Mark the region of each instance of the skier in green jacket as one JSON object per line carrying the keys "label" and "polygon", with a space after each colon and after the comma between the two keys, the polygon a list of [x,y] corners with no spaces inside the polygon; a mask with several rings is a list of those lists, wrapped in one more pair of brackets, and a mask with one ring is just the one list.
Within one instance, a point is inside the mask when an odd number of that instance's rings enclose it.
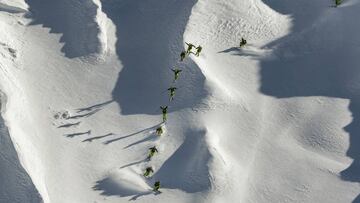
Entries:
{"label": "skier in green jacket", "polygon": [[247,41],[243,38],[241,38],[240,47],[242,47],[246,45],[247,43]]}
{"label": "skier in green jacket", "polygon": [[160,186],[160,181],[156,181],[154,184],[153,192],[154,191],[155,192],[159,192]]}
{"label": "skier in green jacket", "polygon": [[155,154],[156,153],[159,151],[157,150],[156,146],[153,147],[149,148],[149,152],[148,159],[150,160]]}
{"label": "skier in green jacket", "polygon": [[162,111],[163,122],[165,122],[167,119],[167,112],[168,106],[160,106],[160,108]]}
{"label": "skier in green jacket", "polygon": [[152,174],[154,172],[152,167],[147,167],[145,170],[144,175],[143,173],[144,177],[149,177],[151,173]]}
{"label": "skier in green jacket", "polygon": [[200,46],[196,47],[196,54],[194,55],[199,56],[200,52],[202,51],[202,47],[199,45]]}
{"label": "skier in green jacket", "polygon": [[335,0],[335,5],[338,6],[341,4],[342,0]]}
{"label": "skier in green jacket", "polygon": [[186,52],[184,50],[182,53],[181,51],[180,58],[181,56],[180,61],[183,61],[184,60],[186,56]]}
{"label": "skier in green jacket", "polygon": [[173,71],[174,75],[174,82],[179,78],[180,74],[182,71],[181,69],[176,68],[174,69],[170,69]]}
{"label": "skier in green jacket", "polygon": [[173,100],[175,95],[175,90],[178,88],[174,87],[170,87],[169,89],[168,87],[168,90],[170,94],[170,101],[172,101]]}
{"label": "skier in green jacket", "polygon": [[185,42],[188,47],[187,46],[186,54],[188,54],[188,56],[191,52],[193,47],[194,49],[195,46],[193,44]]}
{"label": "skier in green jacket", "polygon": [[160,136],[163,134],[163,130],[162,126],[161,126],[156,129],[156,133],[159,137]]}

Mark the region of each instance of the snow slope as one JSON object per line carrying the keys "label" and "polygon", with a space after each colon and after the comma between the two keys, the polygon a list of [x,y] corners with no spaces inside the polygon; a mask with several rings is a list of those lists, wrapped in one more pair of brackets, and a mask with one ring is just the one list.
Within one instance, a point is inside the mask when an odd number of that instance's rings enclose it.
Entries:
{"label": "snow slope", "polygon": [[[360,29],[356,27],[360,2],[356,0],[347,0],[338,8],[332,7],[331,1],[320,0],[315,2],[302,1],[238,0],[66,0],[26,0],[8,1],[0,0],[0,86],[7,99],[7,104],[2,113],[21,164],[32,179],[25,182],[33,196],[24,196],[22,201],[40,202],[40,198],[30,199],[40,193],[42,201],[55,203],[122,202],[133,200],[142,202],[359,202],[360,187],[359,182],[359,100],[360,84],[358,67],[359,39]],[[180,63],[179,54],[185,48],[185,41],[204,47],[200,57],[190,56]],[[168,122],[162,124],[159,105],[169,105]],[[174,102],[169,102],[166,90],[171,84],[178,87]],[[170,69],[176,65],[184,70],[175,84]],[[156,145],[160,152],[150,161],[146,160],[148,148]],[[1,193],[0,201],[6,195],[11,198],[24,190],[20,187]],[[142,173],[148,165],[156,169],[151,179],[143,178]],[[150,190],[156,180],[161,180],[161,194],[155,194]],[[165,134],[160,137],[155,135],[155,129],[160,125],[165,126]],[[243,48],[237,48],[242,36],[250,43]],[[1,149],[11,157],[16,157],[15,151],[8,148]]]}
{"label": "snow slope", "polygon": [[[2,117],[0,117],[0,145],[1,149],[0,154],[0,180],[2,184],[0,186],[0,202],[14,202],[18,203],[23,202],[30,202],[32,203],[41,202],[41,198],[39,194],[26,171],[25,171],[21,165],[15,149],[8,133],[6,126],[4,125],[4,121]],[[1,105],[5,106],[6,99],[1,93]]]}

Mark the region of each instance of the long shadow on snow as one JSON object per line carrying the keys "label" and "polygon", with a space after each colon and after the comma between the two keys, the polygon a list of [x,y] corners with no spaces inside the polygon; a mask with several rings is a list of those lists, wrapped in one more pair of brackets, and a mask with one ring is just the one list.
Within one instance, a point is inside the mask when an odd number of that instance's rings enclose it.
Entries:
{"label": "long shadow on snow", "polygon": [[106,106],[112,103],[113,101],[114,100],[111,100],[101,103],[93,105],[88,107],[82,108],[77,109],[77,113],[80,113],[84,111],[90,112],[94,111],[98,109],[102,109],[102,107]]}
{"label": "long shadow on snow", "polygon": [[64,136],[71,138],[78,136],[85,135],[91,135],[91,130],[88,130],[90,131],[76,133],[66,134]]}
{"label": "long shadow on snow", "polygon": [[62,37],[60,38],[60,42],[64,42],[64,46],[61,50],[65,55],[67,57],[72,58],[84,56],[94,53],[98,53],[101,49],[101,44],[98,38],[98,34],[100,31],[99,25],[95,22],[95,17],[97,13],[98,6],[92,0],[25,0],[29,7],[30,14],[28,13],[27,17],[33,20],[29,25],[35,25],[40,24],[51,29],[49,33],[63,33]]}
{"label": "long shadow on snow", "polygon": [[149,134],[148,136],[150,137],[151,132],[155,131],[155,129],[161,125],[163,124],[161,123],[158,124],[153,126],[152,126],[136,132],[120,137],[106,141],[105,140],[104,144],[110,144],[117,141],[130,137],[140,134]]}
{"label": "long shadow on snow", "polygon": [[142,139],[128,145],[123,148],[126,149],[127,149],[136,145],[146,142],[150,141],[154,141],[159,138],[158,137],[157,135],[150,135]]}
{"label": "long shadow on snow", "polygon": [[104,134],[106,135],[92,137],[84,140],[81,142],[91,142],[95,140],[104,138],[110,136],[115,135],[112,133],[107,133],[109,134]]}
{"label": "long shadow on snow", "polygon": [[185,63],[179,63],[179,55],[183,48],[183,35],[192,7],[198,1],[194,0],[102,0],[102,6],[103,12],[113,21],[117,29],[116,34],[117,38],[116,47],[116,52],[124,67],[119,74],[118,80],[113,92],[113,99],[120,105],[122,114],[150,114],[152,115],[160,113],[158,110],[160,105],[166,105],[168,102],[168,97],[165,91],[170,86],[173,76],[169,68],[176,66],[185,67],[186,69],[180,79],[181,83],[175,99],[176,105],[170,107],[169,111],[174,111],[188,107],[192,107],[200,102],[207,94],[204,88],[204,82],[205,78],[198,67],[188,57]]}
{"label": "long shadow on snow", "polygon": [[209,168],[208,164],[212,157],[205,139],[205,131],[189,131],[186,136],[185,140],[183,143],[176,151],[161,167],[154,175],[154,180],[161,180],[161,184],[163,188],[180,189],[188,193],[193,193],[205,191],[210,189],[211,187]]}
{"label": "long shadow on snow", "polygon": [[58,126],[58,128],[67,128],[75,126],[77,126],[82,122],[78,122],[74,123],[69,123]]}
{"label": "long shadow on snow", "polygon": [[237,47],[232,47],[219,52],[217,53],[223,54],[227,53],[231,53],[231,55],[239,56],[250,57],[256,58],[260,57],[262,53],[260,53],[255,50],[248,49],[249,45],[245,46],[247,47],[241,47],[243,48]]}
{"label": "long shadow on snow", "polygon": [[127,164],[120,167],[120,169],[135,165],[145,162],[146,162],[150,159],[147,158],[142,160],[141,160]]}
{"label": "long shadow on snow", "polygon": [[[360,30],[352,17],[360,9],[358,3],[348,7],[329,8],[330,1],[279,1],[261,0],[275,10],[283,14],[291,14],[293,18],[293,25],[292,32],[286,36],[269,44],[268,47],[276,47],[277,58],[262,61],[261,66],[261,93],[279,98],[283,98],[303,96],[323,96],[350,99],[349,109],[352,113],[353,118],[352,122],[344,128],[350,134],[350,146],[346,154],[354,160],[350,167],[340,173],[343,180],[355,182],[360,182],[360,88],[358,75],[360,74],[360,48],[356,47],[359,42],[358,37],[360,34]],[[343,43],[344,46],[335,47],[331,40],[337,40]],[[330,16],[330,18],[320,19],[319,16],[325,14]],[[354,202],[358,202],[360,197],[358,196]]]}

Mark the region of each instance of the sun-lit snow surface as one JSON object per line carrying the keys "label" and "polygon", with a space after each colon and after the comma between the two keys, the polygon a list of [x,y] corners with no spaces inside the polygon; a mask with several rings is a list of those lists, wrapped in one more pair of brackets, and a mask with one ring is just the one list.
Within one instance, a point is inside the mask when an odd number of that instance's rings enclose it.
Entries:
{"label": "sun-lit snow surface", "polygon": [[[7,100],[3,115],[21,164],[32,179],[26,183],[35,195],[35,186],[44,202],[125,202],[132,200],[145,202],[359,202],[360,160],[359,145],[360,87],[359,78],[360,30],[357,26],[360,4],[359,0],[349,0],[337,8],[332,7],[332,1],[316,1],[226,0],[34,0],[0,1],[0,63],[1,91],[6,94]],[[168,69],[178,65],[185,70],[180,78],[175,99],[170,105],[169,121],[165,124],[166,132],[160,139],[153,133],[161,121],[159,106],[168,104],[166,90],[172,82],[172,73]],[[184,41],[205,47],[200,57],[187,58],[184,63],[179,63],[179,54],[184,48]],[[148,148],[157,145],[160,152],[150,162],[145,160]],[[152,179],[143,179],[142,174],[147,165],[156,169]],[[156,179],[162,182],[161,194],[155,195],[150,191]],[[245,37],[250,43],[242,49],[237,48],[241,37]],[[9,157],[16,157],[15,151],[8,148]],[[17,192],[15,187],[7,196],[14,197]]]}

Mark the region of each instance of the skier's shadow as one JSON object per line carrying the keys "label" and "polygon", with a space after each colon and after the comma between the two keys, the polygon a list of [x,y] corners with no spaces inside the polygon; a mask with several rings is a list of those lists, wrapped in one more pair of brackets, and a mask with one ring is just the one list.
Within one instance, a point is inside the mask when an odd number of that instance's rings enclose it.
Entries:
{"label": "skier's shadow", "polygon": [[[358,4],[349,7],[329,8],[328,1],[313,1],[309,2],[299,1],[287,1],[290,3],[285,3],[285,1],[279,1],[261,0],[279,13],[292,15],[293,23],[292,32],[288,35],[272,42],[266,46],[275,49],[275,57],[270,60],[262,60],[260,73],[261,79],[261,84],[260,91],[265,94],[279,98],[316,96],[321,96],[350,99],[349,111],[352,113],[353,121],[343,129],[350,134],[350,146],[346,154],[354,160],[349,167],[341,172],[341,179],[353,182],[360,182],[360,93],[359,95],[360,88],[358,84],[360,71],[360,49],[352,44],[359,41],[357,39],[360,34],[360,29],[354,23],[352,17],[360,9]],[[342,38],[347,42],[352,43],[347,46],[335,47],[328,43],[336,40],[343,43]],[[325,14],[330,16],[329,20],[319,20],[319,16]],[[294,6],[294,2],[307,9],[300,9]],[[358,202],[360,197],[359,195],[354,202]],[[312,26],[317,23],[317,30]],[[318,31],[318,35],[313,34]],[[301,30],[305,28],[309,30]]]}
{"label": "skier's shadow", "polygon": [[145,162],[146,162],[150,159],[147,158],[139,161],[138,161],[130,163],[120,167],[120,169],[135,165]]}
{"label": "skier's shadow", "polygon": [[233,47],[217,52],[220,54],[226,54],[228,53],[232,55],[237,56],[251,57],[256,59],[260,57],[264,54],[264,51],[262,50],[257,50],[249,44],[248,44],[244,47]]}
{"label": "skier's shadow", "polygon": [[151,194],[155,194],[155,195],[157,194],[151,191],[147,192],[144,192],[136,195],[129,199],[129,201],[134,201],[143,196],[146,196]]}
{"label": "skier's shadow", "polygon": [[113,101],[114,100],[110,100],[105,102],[100,103],[90,106],[82,108],[77,109],[77,113],[80,113],[85,111],[86,112],[91,112],[96,110],[101,109],[106,106],[112,103]]}
{"label": "skier's shadow", "polygon": [[[151,139],[155,138],[149,135],[158,127],[163,124],[163,123],[164,122],[160,123],[150,127],[144,129],[127,135],[116,138],[109,140],[105,141],[104,144],[110,144],[114,142],[128,138],[136,135],[143,134],[148,134],[148,137],[144,138],[147,139],[149,136]],[[139,143],[134,143],[127,147],[129,147]],[[138,141],[140,143],[144,141]]]}
{"label": "skier's shadow", "polygon": [[146,142],[150,141],[154,141],[160,137],[154,134],[150,134],[152,135],[149,135],[146,137],[142,139],[128,145],[123,148],[126,149],[127,149],[136,145]]}
{"label": "skier's shadow", "polygon": [[169,69],[177,66],[186,70],[182,72],[179,80],[181,88],[177,90],[175,98],[176,102],[169,111],[175,111],[183,108],[192,107],[200,102],[207,94],[204,85],[205,78],[196,64],[187,58],[184,63],[179,63],[180,53],[183,49],[183,33],[192,8],[198,0],[178,0],[174,1],[160,0],[104,0],[102,3],[102,11],[112,20],[116,27],[116,53],[123,66],[112,94],[115,101],[120,105],[121,113],[125,115],[134,114],[149,114],[153,115],[161,113],[156,111],[160,105],[166,105],[169,101],[167,91],[173,79],[173,74]]}

